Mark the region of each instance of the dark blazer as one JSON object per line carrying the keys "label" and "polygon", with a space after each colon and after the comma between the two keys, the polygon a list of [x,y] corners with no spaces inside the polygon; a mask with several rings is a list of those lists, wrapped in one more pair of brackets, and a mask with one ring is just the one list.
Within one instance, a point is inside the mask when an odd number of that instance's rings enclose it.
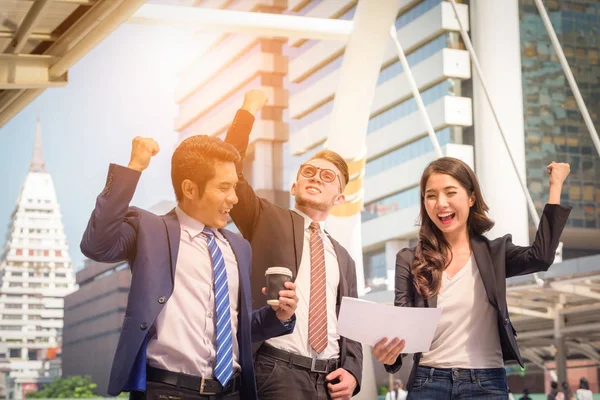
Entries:
{"label": "dark blazer", "polygon": [[[571,208],[559,205],[546,204],[540,222],[533,245],[524,247],[513,245],[511,234],[492,240],[482,236],[472,236],[471,246],[489,302],[497,312],[498,320],[498,329],[504,361],[516,361],[523,367],[523,361],[516,342],[516,332],[509,318],[506,297],[506,278],[548,270],[553,263],[560,236],[566,224]],[[413,283],[412,266],[415,255],[415,247],[403,249],[397,254],[396,263],[395,294],[395,306],[408,307],[437,307],[437,296],[425,300],[415,289]],[[410,390],[422,353],[418,353],[413,356],[414,363],[407,386]],[[397,372],[402,365],[402,359],[407,354],[401,354],[393,365],[384,365],[389,373]]]}
{"label": "dark blazer", "polygon": [[[291,210],[277,206],[263,198],[258,197],[244,177],[241,163],[238,163],[238,182],[236,191],[239,201],[230,212],[232,219],[244,237],[250,242],[253,252],[253,269],[252,292],[255,306],[261,306],[265,301],[260,289],[265,285],[265,270],[272,266],[288,267],[295,278],[300,265],[304,241],[304,218]],[[357,289],[355,263],[345,248],[328,235],[333,245],[340,268],[340,281],[338,291],[336,310],[338,315],[342,296],[357,297]],[[362,344],[346,338],[340,338],[340,356],[341,366],[353,375],[358,383],[355,394],[359,392],[362,375]],[[254,122],[253,115],[244,110],[239,110],[227,133],[225,141],[234,145],[244,158],[248,143],[248,138]]]}
{"label": "dark blazer", "polygon": [[[146,350],[150,328],[173,292],[175,271],[180,240],[180,225],[174,210],[162,217],[129,205],[141,173],[125,167],[111,164],[105,189],[99,196],[83,236],[80,247],[84,255],[98,262],[115,262],[127,260],[131,267],[132,278],[125,315],[112,367],[108,393],[115,396],[124,391],[144,391],[146,386]],[[239,346],[239,360],[242,370],[242,385],[241,394],[243,399],[257,399],[252,351],[252,341],[259,341],[289,333],[293,330],[293,323],[288,329],[279,321],[271,307],[265,307],[252,312],[250,288],[251,249],[247,241],[232,232],[222,229],[220,231],[230,243],[238,264],[240,288],[237,338]]]}

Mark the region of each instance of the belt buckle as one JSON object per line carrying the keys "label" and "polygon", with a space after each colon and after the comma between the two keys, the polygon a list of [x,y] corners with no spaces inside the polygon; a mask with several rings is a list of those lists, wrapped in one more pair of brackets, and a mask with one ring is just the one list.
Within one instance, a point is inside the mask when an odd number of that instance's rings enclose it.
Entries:
{"label": "belt buckle", "polygon": [[311,366],[310,370],[311,372],[320,373],[327,373],[327,360],[322,360],[324,361],[325,369],[323,370],[317,370],[315,366],[316,366],[316,362],[317,360],[316,356],[312,358],[311,362]]}
{"label": "belt buckle", "polygon": [[215,395],[218,393],[214,392],[208,392],[204,390],[205,384],[206,384],[206,380],[204,376],[202,376],[201,381],[200,387],[199,394],[204,395]]}

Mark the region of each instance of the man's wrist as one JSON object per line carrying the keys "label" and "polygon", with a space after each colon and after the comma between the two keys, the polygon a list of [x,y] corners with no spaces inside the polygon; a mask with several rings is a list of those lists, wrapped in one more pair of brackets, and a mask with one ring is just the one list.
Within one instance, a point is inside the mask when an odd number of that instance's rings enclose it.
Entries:
{"label": "man's wrist", "polygon": [[141,172],[145,169],[141,167],[138,164],[130,162],[127,167],[130,169],[137,170],[135,171]]}
{"label": "man's wrist", "polygon": [[249,104],[243,104],[241,108],[242,109],[246,111],[247,111],[253,115],[254,115],[259,111],[261,107],[257,105]]}

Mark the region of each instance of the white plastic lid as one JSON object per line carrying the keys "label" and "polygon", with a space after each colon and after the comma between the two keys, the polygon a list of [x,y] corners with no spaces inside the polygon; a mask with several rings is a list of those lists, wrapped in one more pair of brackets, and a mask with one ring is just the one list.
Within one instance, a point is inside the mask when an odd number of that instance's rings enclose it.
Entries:
{"label": "white plastic lid", "polygon": [[276,274],[286,275],[290,277],[292,277],[292,272],[289,268],[283,267],[269,267],[265,273],[265,275]]}

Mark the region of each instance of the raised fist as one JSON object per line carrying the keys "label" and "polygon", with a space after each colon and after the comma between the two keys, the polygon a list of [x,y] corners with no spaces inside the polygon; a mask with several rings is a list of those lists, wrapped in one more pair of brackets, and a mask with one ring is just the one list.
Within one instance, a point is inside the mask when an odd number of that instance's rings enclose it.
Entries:
{"label": "raised fist", "polygon": [[150,159],[159,152],[159,145],[154,139],[150,138],[145,138],[137,136],[133,139],[132,144],[132,148],[130,161],[128,167],[141,172],[147,168],[150,162]]}
{"label": "raised fist", "polygon": [[567,163],[558,163],[554,161],[547,166],[547,170],[550,175],[549,182],[551,186],[556,185],[562,185],[566,179],[570,172],[570,165]]}
{"label": "raised fist", "polygon": [[243,103],[242,108],[248,111],[254,115],[264,107],[267,102],[267,97],[263,90],[259,89],[252,89],[245,94]]}

